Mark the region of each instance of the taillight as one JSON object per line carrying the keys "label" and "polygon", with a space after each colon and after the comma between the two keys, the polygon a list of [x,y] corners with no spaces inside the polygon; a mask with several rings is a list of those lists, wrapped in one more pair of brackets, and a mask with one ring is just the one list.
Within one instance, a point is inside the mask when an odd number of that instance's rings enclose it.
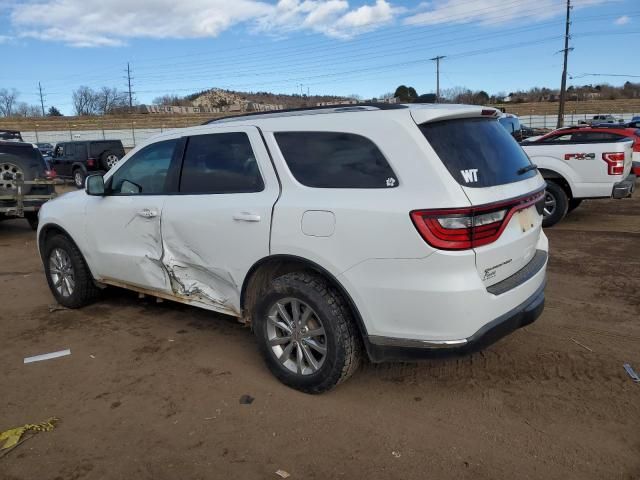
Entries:
{"label": "taillight", "polygon": [[95,165],[95,159],[93,158],[88,158],[87,161],[87,166],[92,167],[96,166]]}
{"label": "taillight", "polygon": [[608,175],[622,175],[624,172],[624,166],[625,154],[622,152],[617,152],[613,153],[603,153],[602,156],[603,160],[607,163],[608,167]]}
{"label": "taillight", "polygon": [[640,139],[636,139],[633,145],[633,152],[640,152]]}
{"label": "taillight", "polygon": [[417,210],[410,213],[411,218],[415,226],[422,237],[429,245],[442,250],[463,250],[478,247],[492,243],[499,238],[512,216],[518,211],[540,202],[544,202],[544,190],[511,200],[482,206],[450,209],[428,210]]}

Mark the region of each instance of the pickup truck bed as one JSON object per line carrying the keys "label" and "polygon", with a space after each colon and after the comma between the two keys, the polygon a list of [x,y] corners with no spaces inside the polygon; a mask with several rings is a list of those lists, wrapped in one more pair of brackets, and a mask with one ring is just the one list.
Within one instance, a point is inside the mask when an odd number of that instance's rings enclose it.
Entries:
{"label": "pickup truck bed", "polygon": [[566,142],[523,143],[522,147],[548,183],[547,196],[544,226],[549,227],[560,221],[567,213],[578,205],[583,198],[625,198],[633,193],[635,186],[635,176],[632,172],[632,141],[576,143]]}

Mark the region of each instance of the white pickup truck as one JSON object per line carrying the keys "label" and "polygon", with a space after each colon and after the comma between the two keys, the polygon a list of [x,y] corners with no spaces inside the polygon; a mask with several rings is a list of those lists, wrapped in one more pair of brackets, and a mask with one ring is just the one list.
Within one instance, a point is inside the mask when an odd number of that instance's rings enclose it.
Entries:
{"label": "white pickup truck", "polygon": [[623,198],[631,196],[634,190],[636,177],[632,172],[632,140],[623,138],[617,141],[606,140],[583,142],[578,138],[574,141],[570,138],[560,137],[553,141],[544,141],[522,142],[521,146],[547,182],[543,226],[550,227],[563,219],[568,212],[576,208],[583,199],[604,198]]}

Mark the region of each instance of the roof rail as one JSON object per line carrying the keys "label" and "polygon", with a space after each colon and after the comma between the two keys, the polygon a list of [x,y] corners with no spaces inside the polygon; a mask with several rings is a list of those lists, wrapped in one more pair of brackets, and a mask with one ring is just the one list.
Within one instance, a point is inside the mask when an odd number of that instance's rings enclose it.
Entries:
{"label": "roof rail", "polygon": [[208,120],[201,125],[205,125],[215,123],[223,123],[229,121],[235,121],[250,117],[256,117],[273,118],[300,115],[324,113],[334,113],[363,111],[382,110],[395,110],[409,108],[405,105],[399,104],[377,103],[360,103],[358,104],[342,104],[322,106],[317,106],[276,110],[261,112],[253,112]]}

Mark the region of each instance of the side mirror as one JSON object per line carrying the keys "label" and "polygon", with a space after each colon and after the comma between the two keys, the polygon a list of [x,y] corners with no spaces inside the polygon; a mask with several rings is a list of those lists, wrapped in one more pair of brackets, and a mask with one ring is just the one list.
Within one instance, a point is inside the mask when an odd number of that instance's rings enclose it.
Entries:
{"label": "side mirror", "polygon": [[95,196],[104,196],[105,190],[104,180],[102,175],[91,175],[86,178],[85,185],[85,190],[88,195]]}

